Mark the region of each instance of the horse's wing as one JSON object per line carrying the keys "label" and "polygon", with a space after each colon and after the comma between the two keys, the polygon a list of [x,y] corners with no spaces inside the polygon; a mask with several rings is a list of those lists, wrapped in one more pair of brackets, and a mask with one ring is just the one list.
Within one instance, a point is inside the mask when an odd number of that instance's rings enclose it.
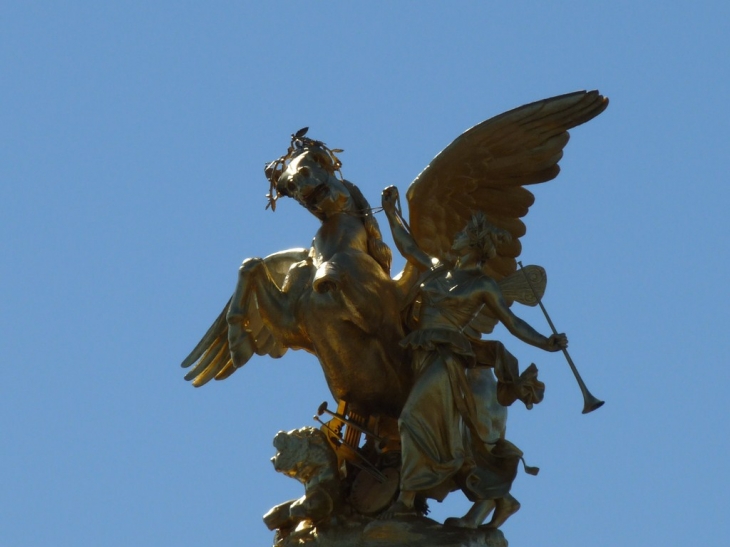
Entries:
{"label": "horse's wing", "polygon": [[[195,387],[200,387],[212,379],[221,380],[227,378],[250,359],[253,354],[262,355],[278,358],[286,353],[287,347],[277,339],[262,319],[255,293],[251,291],[245,302],[241,302],[244,312],[244,320],[247,325],[241,341],[236,344],[237,366],[233,363],[229,341],[229,326],[227,318],[232,298],[225,306],[220,314],[197,345],[181,364],[182,368],[194,367],[185,375],[185,380],[191,381]],[[305,259],[309,252],[305,249],[293,249],[268,256],[263,260],[270,277],[278,287],[282,286],[291,265]]]}
{"label": "horse's wing", "polygon": [[524,186],[550,181],[560,172],[558,164],[569,138],[568,130],[586,122],[598,115],[608,106],[608,100],[596,91],[581,91],[539,101],[512,110],[485,121],[466,131],[435,157],[410,186],[407,193],[412,233],[419,247],[431,256],[444,258],[453,244],[455,234],[463,229],[473,214],[480,211],[486,214],[491,223],[511,233],[513,242],[498,247],[496,256],[486,264],[491,276],[498,280],[516,271],[516,259],[521,251],[520,237],[526,233],[522,220],[535,198]]}
{"label": "horse's wing", "polygon": [[194,380],[193,383],[196,387],[205,383],[212,377],[229,366],[231,361],[228,339],[228,326],[226,318],[230,303],[230,298],[222,311],[203,337],[193,350],[180,365],[185,368],[195,365],[185,376],[185,380]]}

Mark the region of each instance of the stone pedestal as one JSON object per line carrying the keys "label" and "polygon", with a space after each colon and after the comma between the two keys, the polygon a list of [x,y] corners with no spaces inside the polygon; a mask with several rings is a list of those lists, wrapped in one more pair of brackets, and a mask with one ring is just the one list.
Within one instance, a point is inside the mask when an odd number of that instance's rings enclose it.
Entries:
{"label": "stone pedestal", "polygon": [[308,528],[302,529],[276,542],[274,547],[449,547],[507,547],[508,543],[501,530],[482,527],[475,530],[443,526],[437,522],[424,517],[409,517],[383,521],[353,522],[336,524],[323,528]]}

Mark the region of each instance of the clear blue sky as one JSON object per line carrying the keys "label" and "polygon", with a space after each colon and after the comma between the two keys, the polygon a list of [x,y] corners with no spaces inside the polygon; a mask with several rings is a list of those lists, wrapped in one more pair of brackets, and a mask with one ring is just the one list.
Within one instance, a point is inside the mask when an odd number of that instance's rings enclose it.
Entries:
{"label": "clear blue sky", "polygon": [[[512,409],[508,435],[542,471],[537,478],[519,476],[513,491],[524,507],[503,528],[512,545],[726,545],[728,533],[728,309],[728,87],[729,75],[728,2],[371,2],[365,4],[324,2],[5,2],[0,19],[0,423],[0,544],[15,547],[271,545],[260,516],[275,504],[302,494],[300,485],[273,472],[271,439],[278,430],[310,425],[318,404],[331,398],[314,357],[295,351],[276,361],[257,357],[227,381],[192,389],[179,366],[230,296],[241,259],[309,244],[318,224],[293,202],[282,201],[274,214],[264,209],[267,186],[261,167],[285,151],[290,133],[309,125],[311,136],[343,149],[344,175],[358,184],[372,203],[390,183],[404,189],[433,156],[467,127],[520,104],[580,89],[598,89],[612,100],[605,114],[572,132],[558,179],[535,189],[537,200],[527,217],[522,260],[546,267],[550,279],[544,301],[556,324],[570,336],[572,355],[593,393],[607,401],[605,408],[583,417],[578,389],[561,355],[534,351],[502,331],[497,333],[524,365],[535,360],[547,385],[546,401],[531,411]],[[458,492],[433,509],[437,519],[458,513],[466,506]],[[514,308],[540,331],[549,329],[537,309]]]}

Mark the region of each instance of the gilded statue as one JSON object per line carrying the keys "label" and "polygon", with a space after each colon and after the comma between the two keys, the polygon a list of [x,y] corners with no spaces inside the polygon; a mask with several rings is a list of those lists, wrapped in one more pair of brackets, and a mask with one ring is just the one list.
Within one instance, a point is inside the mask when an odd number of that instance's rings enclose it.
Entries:
{"label": "gilded statue", "polygon": [[397,418],[412,382],[407,355],[398,344],[403,336],[396,282],[390,276],[391,251],[381,238],[378,224],[368,203],[354,184],[334,176],[338,165],[333,153],[320,142],[295,136],[293,145],[285,158],[273,163],[268,173],[274,195],[292,197],[322,222],[309,249],[291,249],[262,258],[247,259],[242,263],[233,296],[211,328],[183,364],[187,366],[197,362],[186,378],[198,387],[213,379],[224,380],[256,354],[280,358],[288,348],[305,350],[317,356],[332,394],[337,401],[348,401],[350,411],[366,416],[383,414]]}
{"label": "gilded statue", "polygon": [[[479,544],[501,545],[499,526],[520,507],[509,491],[523,453],[504,437],[507,407],[518,399],[529,408],[542,400],[544,389],[533,363],[520,374],[516,359],[500,342],[480,339],[501,321],[516,338],[547,351],[564,351],[586,397],[587,390],[567,354],[567,336],[556,331],[545,337],[512,312],[511,304],[540,305],[546,284],[546,272],[539,266],[516,267],[526,229],[522,220],[535,198],[526,187],[556,178],[569,130],[598,116],[609,104],[597,91],[581,91],[539,101],[511,110],[472,127],[452,142],[416,177],[405,194],[410,218],[404,218],[396,188],[385,189],[381,202],[396,245],[407,261],[402,273],[391,276],[391,251],[384,241],[373,209],[356,185],[342,177],[339,151],[306,136],[306,128],[293,135],[287,152],[267,165],[265,173],[270,185],[269,204],[274,211],[280,198],[289,196],[320,220],[320,225],[309,248],[297,248],[243,261],[233,294],[216,320],[183,363],[194,386],[228,378],[256,354],[279,358],[289,349],[302,349],[317,357],[338,410],[330,411],[324,402],[317,415],[331,415],[316,434],[277,434],[277,459],[284,461],[292,438],[319,448],[314,453],[326,456],[327,489],[302,474],[309,467],[308,456],[290,464],[296,472],[276,467],[305,484],[305,497],[274,507],[265,520],[277,533],[277,546],[316,541],[318,545],[382,545],[383,536],[394,540],[399,533],[424,534],[428,545]],[[426,518],[428,498],[440,499],[458,488],[475,504],[465,517],[448,519],[443,526]],[[586,402],[586,412],[603,404],[597,399]],[[489,524],[480,526],[491,511],[495,511]]]}
{"label": "gilded statue", "polygon": [[305,493],[301,498],[280,504],[271,509],[264,517],[264,521],[269,529],[290,532],[298,527],[303,522],[320,522],[345,508],[340,481],[337,456],[328,443],[326,437],[320,430],[310,427],[305,427],[300,429],[287,432],[280,431],[275,437],[273,443],[278,452],[272,459],[275,470],[301,482],[305,488]]}
{"label": "gilded statue", "polygon": [[[440,500],[457,484],[475,504],[466,517],[452,521],[454,525],[473,527],[479,526],[487,513],[496,507],[489,527],[498,527],[519,508],[518,501],[509,493],[521,452],[503,438],[504,428],[500,428],[496,437],[490,427],[492,419],[479,419],[477,407],[486,408],[495,394],[494,389],[478,389],[468,381],[467,370],[480,366],[502,369],[512,357],[499,342],[482,341],[480,329],[473,324],[476,317],[485,312],[500,320],[514,336],[527,343],[548,351],[558,351],[568,346],[565,334],[541,335],[511,311],[497,282],[483,272],[484,266],[497,255],[498,248],[511,243],[511,235],[488,222],[484,213],[477,212],[462,231],[457,234],[451,249],[456,259],[452,265],[436,262],[419,248],[396,211],[398,192],[394,186],[383,191],[382,203],[392,229],[396,246],[411,264],[425,272],[419,281],[417,326],[400,344],[412,350],[415,382],[399,418],[402,457],[399,498],[383,516],[389,518],[417,513],[413,504],[418,493]],[[505,380],[505,373],[499,373],[500,387],[514,392],[505,405],[519,398],[529,407],[542,399],[544,385],[536,379],[536,373],[518,384]]]}

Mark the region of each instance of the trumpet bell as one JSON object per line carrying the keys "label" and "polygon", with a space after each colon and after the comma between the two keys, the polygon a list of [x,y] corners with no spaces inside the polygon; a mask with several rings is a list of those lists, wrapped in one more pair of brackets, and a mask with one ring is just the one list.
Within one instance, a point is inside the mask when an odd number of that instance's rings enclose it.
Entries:
{"label": "trumpet bell", "polygon": [[596,398],[587,391],[584,397],[584,407],[582,411],[583,415],[589,413],[599,408],[605,404],[605,401],[600,400]]}

